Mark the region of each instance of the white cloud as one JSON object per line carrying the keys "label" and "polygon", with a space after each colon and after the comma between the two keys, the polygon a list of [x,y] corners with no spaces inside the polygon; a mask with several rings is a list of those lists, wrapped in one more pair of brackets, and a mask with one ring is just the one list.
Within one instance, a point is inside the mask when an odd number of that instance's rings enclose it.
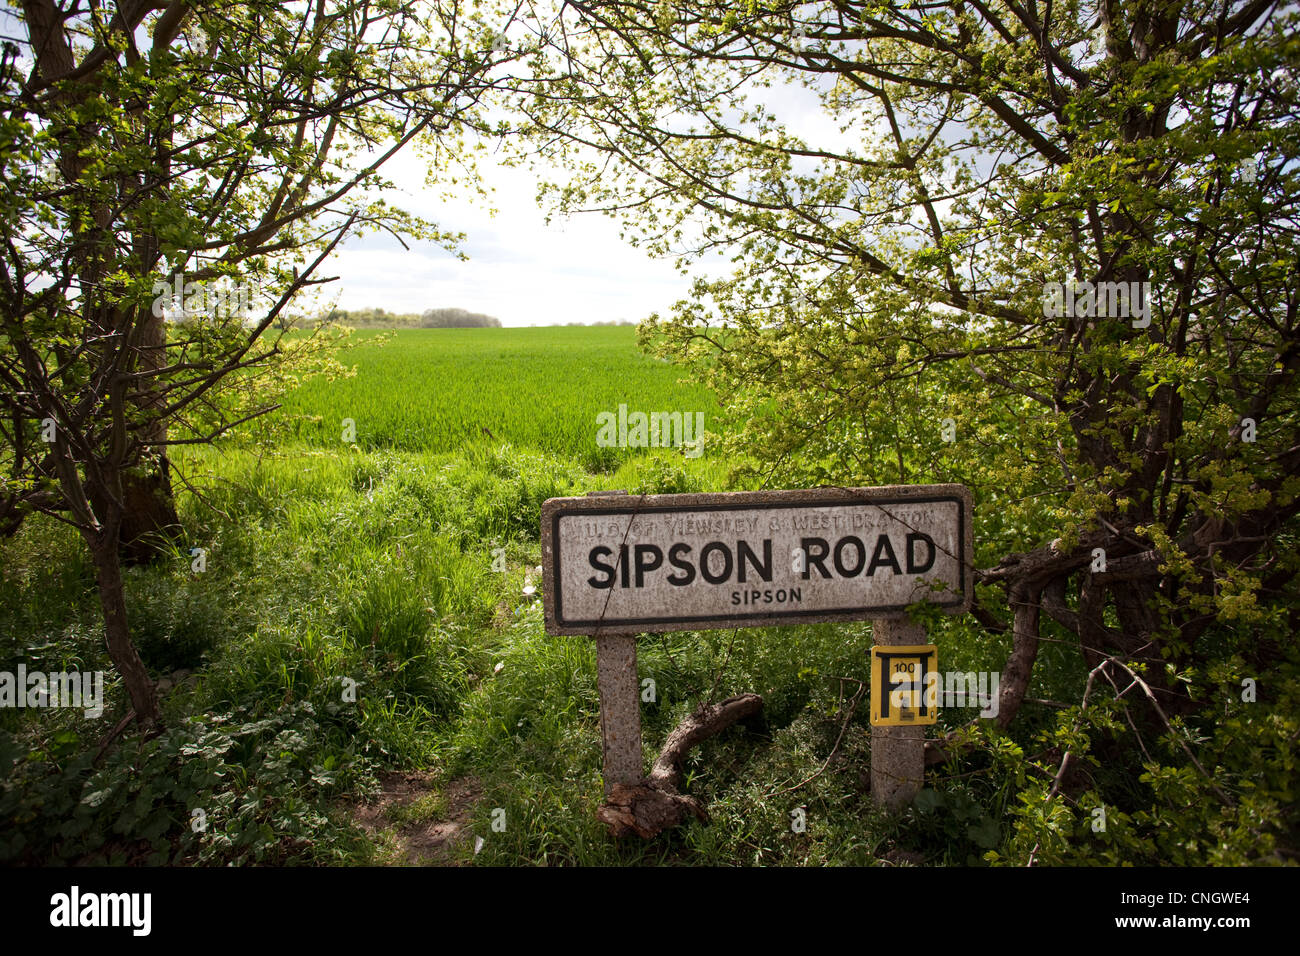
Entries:
{"label": "white cloud", "polygon": [[434,221],[441,230],[467,233],[463,249],[471,258],[466,262],[430,243],[411,243],[408,251],[389,235],[376,234],[347,242],[321,269],[321,275],[339,275],[329,294],[338,293],[340,309],[380,307],[392,312],[421,312],[429,308],[456,307],[497,316],[506,326],[641,319],[656,311],[664,313],[689,290],[689,281],[667,261],[653,259],[619,239],[617,222],[592,213],[546,224],[535,199],[536,178],[527,171],[506,167],[488,158],[481,161],[482,179],[496,190],[490,201],[497,211],[493,217],[482,199],[441,200],[424,185],[424,164],[415,153],[403,153],[385,167],[387,177],[399,188],[384,195],[387,202]]}
{"label": "white cloud", "polygon": [[[443,231],[466,233],[467,262],[430,243],[412,243],[408,252],[392,237],[378,233],[350,241],[322,268],[321,275],[337,275],[341,281],[328,286],[327,296],[338,295],[341,309],[380,307],[393,312],[421,312],[429,308],[456,307],[497,316],[505,326],[620,320],[639,321],[654,312],[668,314],[674,302],[689,295],[691,279],[678,273],[671,260],[653,259],[620,238],[618,221],[593,212],[547,223],[536,201],[538,174],[503,165],[490,155],[479,155],[479,170],[484,184],[492,190],[488,201],[472,195],[446,200],[425,184],[427,166],[416,151],[406,150],[384,167],[384,174],[396,187],[383,195],[386,201],[432,221]],[[779,82],[770,88],[751,88],[749,92],[776,113],[788,130],[816,146],[850,149],[862,130],[841,131],[837,122],[822,110],[815,91]],[[718,275],[731,270],[729,258],[710,253],[693,271]],[[697,237],[698,228],[684,223],[686,240]],[[564,181],[563,170],[548,170],[547,179]]]}

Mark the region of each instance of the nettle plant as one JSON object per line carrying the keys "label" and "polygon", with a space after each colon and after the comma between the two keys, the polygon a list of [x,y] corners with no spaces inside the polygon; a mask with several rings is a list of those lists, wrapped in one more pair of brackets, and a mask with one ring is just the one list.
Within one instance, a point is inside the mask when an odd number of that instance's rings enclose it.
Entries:
{"label": "nettle plant", "polygon": [[[1080,677],[1054,691],[1074,697],[1038,747],[1020,752],[1026,834],[1060,823],[1043,806],[1090,827],[1092,806],[1111,800],[1111,839],[1129,818],[1153,856],[1192,833],[1202,860],[1223,843],[1247,859],[1271,855],[1293,795],[1300,490],[1300,289],[1297,197],[1299,13],[1275,2],[913,4],[576,0],[551,25],[551,94],[519,97],[550,157],[576,171],[550,190],[558,209],[600,208],[621,216],[632,239],[689,263],[720,250],[736,263],[729,275],[700,274],[692,297],[640,327],[644,344],[696,367],[748,425],[729,444],[766,486],[962,481],[975,493],[978,597],[972,615],[989,653],[1008,644],[996,727],[1012,728],[1030,686],[1042,641],[1065,641],[1077,649]],[[823,121],[791,124],[771,105],[801,97],[821,108]],[[1101,748],[1123,774],[1085,774],[1082,755]],[[1066,286],[1108,298],[1056,309],[1051,293]],[[1092,725],[1104,697],[1119,701],[1111,721]],[[1259,681],[1254,703],[1240,700],[1242,678]],[[1142,299],[1110,309],[1120,290]]]}
{"label": "nettle plant", "polygon": [[[0,737],[0,773],[10,784],[0,790],[0,819],[8,824],[0,841],[0,861],[12,864],[55,861],[70,864],[174,864],[182,862],[237,865],[336,860],[357,847],[345,821],[330,817],[329,804],[344,789],[365,785],[367,762],[352,743],[340,745],[331,717],[318,713],[310,701],[298,701],[262,718],[244,710],[187,718],[150,739],[134,738],[96,764],[93,752],[21,755],[8,737]],[[38,776],[40,786],[23,786]]]}

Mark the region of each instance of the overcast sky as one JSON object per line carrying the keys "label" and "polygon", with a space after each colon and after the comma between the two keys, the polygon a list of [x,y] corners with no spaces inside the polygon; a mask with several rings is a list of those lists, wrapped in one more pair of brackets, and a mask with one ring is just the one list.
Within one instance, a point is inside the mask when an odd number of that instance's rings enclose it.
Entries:
{"label": "overcast sky", "polygon": [[[654,312],[668,313],[673,303],[688,293],[691,280],[677,272],[671,260],[656,260],[620,240],[618,222],[595,212],[547,223],[536,201],[537,173],[501,165],[490,156],[481,157],[480,168],[485,183],[495,191],[491,203],[498,210],[494,218],[482,199],[444,202],[424,187],[425,165],[414,151],[404,151],[384,167],[385,175],[397,185],[396,194],[385,194],[386,201],[433,221],[445,231],[466,233],[467,262],[430,243],[414,244],[407,252],[390,236],[373,234],[349,241],[320,272],[340,279],[326,287],[328,297],[337,294],[339,309],[381,307],[392,312],[422,312],[431,308],[462,308],[495,316],[506,326],[625,320],[638,322]],[[808,89],[786,86],[763,90],[763,102],[785,120],[788,130],[821,145],[846,145],[838,126],[821,111],[816,96]],[[729,259],[710,254],[708,271],[716,275],[732,269]]]}
{"label": "overcast sky", "polygon": [[480,162],[484,181],[495,190],[491,203],[498,212],[490,216],[486,201],[466,199],[445,203],[424,187],[425,166],[415,152],[403,152],[384,167],[397,190],[384,196],[388,202],[435,222],[441,230],[466,233],[462,248],[471,258],[465,262],[433,243],[412,244],[408,252],[387,234],[373,234],[349,241],[322,272],[340,277],[328,294],[338,293],[340,309],[380,307],[393,312],[421,312],[431,308],[454,307],[494,315],[506,326],[641,319],[657,310],[664,312],[687,292],[689,280],[677,272],[670,261],[652,259],[619,239],[617,222],[595,213],[547,223],[536,201],[536,175],[522,169],[504,167],[489,157]]}

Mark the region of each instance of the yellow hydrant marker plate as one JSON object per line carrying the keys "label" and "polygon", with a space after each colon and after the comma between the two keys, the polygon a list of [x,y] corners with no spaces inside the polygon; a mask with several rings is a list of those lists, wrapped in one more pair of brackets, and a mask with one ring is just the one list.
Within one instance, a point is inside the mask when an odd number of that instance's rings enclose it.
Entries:
{"label": "yellow hydrant marker plate", "polygon": [[937,649],[935,645],[884,645],[871,647],[871,725],[876,726],[905,726],[934,724],[937,719],[937,689],[939,676],[937,670]]}

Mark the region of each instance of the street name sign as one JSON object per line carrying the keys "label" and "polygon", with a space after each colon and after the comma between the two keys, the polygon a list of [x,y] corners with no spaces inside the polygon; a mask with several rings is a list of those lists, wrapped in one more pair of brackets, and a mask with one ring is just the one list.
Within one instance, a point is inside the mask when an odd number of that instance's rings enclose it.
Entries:
{"label": "street name sign", "polygon": [[923,601],[955,614],[969,609],[973,590],[972,500],[968,489],[955,483],[934,485],[693,494],[633,495],[615,491],[545,501],[541,512],[544,612],[547,633],[587,635],[595,639],[606,797],[643,779],[636,643],[638,634],[679,630],[767,626],[869,619],[873,620],[871,786],[875,799],[894,810],[907,805],[918,791],[924,774],[924,728],[935,716],[920,692],[927,672],[935,667],[935,648],[925,643],[925,627],[904,619],[907,606]]}
{"label": "street name sign", "polygon": [[971,497],[964,485],[924,485],[696,494],[618,495],[550,499],[543,504],[541,519],[545,624],[548,634],[631,634],[683,630],[899,618],[907,606],[922,600],[955,614],[969,609],[973,589]]}

